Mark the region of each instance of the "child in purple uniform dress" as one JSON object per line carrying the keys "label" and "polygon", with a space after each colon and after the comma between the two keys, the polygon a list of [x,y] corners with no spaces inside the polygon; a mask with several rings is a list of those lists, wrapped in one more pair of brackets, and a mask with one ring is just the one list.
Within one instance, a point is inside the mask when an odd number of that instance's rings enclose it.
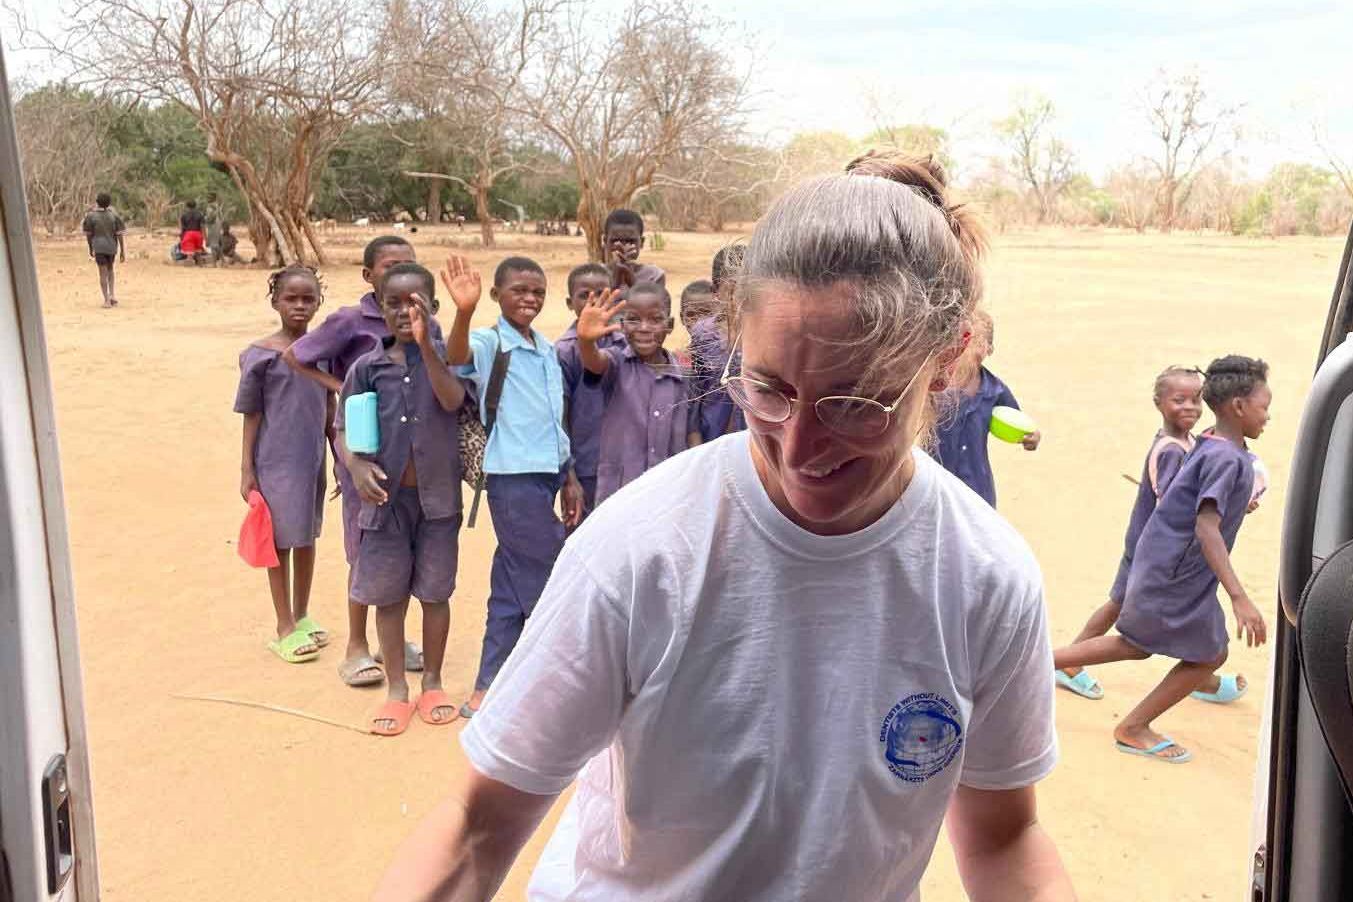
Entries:
{"label": "child in purple uniform dress", "polygon": [[1215,590],[1220,582],[1232,600],[1238,634],[1251,648],[1267,641],[1264,618],[1244,590],[1230,562],[1230,552],[1253,497],[1254,473],[1245,439],[1258,439],[1268,422],[1272,394],[1267,384],[1268,364],[1247,357],[1229,356],[1212,362],[1205,377],[1204,398],[1218,419],[1214,431],[1200,439],[1146,524],[1137,545],[1117,627],[1120,635],[1092,638],[1055,651],[1054,666],[1061,669],[1164,654],[1179,661],[1156,688],[1122,719],[1114,732],[1118,750],[1173,763],[1189,761],[1192,753],[1152,728],[1152,722],[1191,693],[1220,682],[1215,673],[1227,658],[1228,630]]}
{"label": "child in purple uniform dress", "polygon": [[[554,344],[563,376],[565,397],[568,403],[566,425],[573,453],[575,471],[584,493],[583,519],[596,506],[597,469],[601,438],[602,416],[605,403],[604,395],[598,386],[584,382],[584,370],[578,347],[577,320],[589,298],[607,289],[611,276],[606,267],[596,263],[587,263],[574,268],[567,277],[568,304],[576,319]],[[609,335],[599,343],[600,348],[624,344],[619,335]]]}
{"label": "child in purple uniform dress", "polygon": [[[402,263],[389,268],[376,288],[391,336],[377,349],[358,359],[347,373],[335,421],[337,440],[361,504],[358,522],[361,534],[349,589],[353,602],[375,607],[379,645],[389,669],[387,701],[372,717],[371,732],[390,737],[404,732],[415,710],[427,724],[443,725],[457,718],[455,705],[442,689],[441,671],[450,625],[449,601],[455,585],[461,506],[457,413],[464,399],[464,388],[445,363],[445,346],[433,336],[432,321],[436,309],[434,276],[416,263]],[[380,447],[376,454],[354,454],[344,443],[344,403],[349,396],[368,392],[377,394]],[[411,595],[422,603],[424,655],[421,693],[416,705],[410,702],[404,668],[406,612]]]}
{"label": "child in purple uniform dress", "polygon": [[[606,398],[597,475],[597,504],[654,466],[688,448],[701,443],[697,404],[692,402],[686,372],[662,345],[673,328],[670,296],[664,287],[655,283],[642,283],[627,290],[627,300],[617,300],[615,291],[591,299],[580,315],[578,326],[578,346],[588,382],[599,384]],[[627,345],[602,349],[598,342],[623,328]],[[620,325],[611,320],[623,311]]]}
{"label": "child in purple uniform dress", "polygon": [[720,380],[727,366],[738,367],[739,360],[730,360],[730,345],[727,333],[727,312],[732,306],[746,245],[732,244],[720,249],[712,260],[713,311],[706,316],[687,326],[690,337],[688,351],[693,382],[693,394],[700,406],[700,429],[703,440],[708,442],[725,434],[745,430],[746,424],[742,410],[730,398]]}
{"label": "child in purple uniform dress", "polygon": [[270,510],[279,566],[267,568],[276,621],[276,639],[267,646],[284,661],[295,664],[315,659],[329,635],[307,614],[315,560],[315,541],[320,534],[325,490],[325,437],[330,397],[321,386],[296,374],[282,359],[283,351],[304,335],[321,302],[322,292],[316,273],[306,266],[289,266],[269,278],[269,299],[282,320],[280,330],[250,344],[240,355],[241,377],[233,410],[244,415],[242,454],[241,495],[247,503],[251,492],[260,491]]}
{"label": "child in purple uniform dress", "polygon": [[[1108,600],[1093,613],[1074,642],[1080,642],[1106,634],[1118,619],[1137,542],[1147,521],[1195,443],[1192,431],[1202,413],[1202,372],[1196,369],[1171,365],[1156,377],[1153,395],[1155,405],[1162,417],[1162,426],[1156,434],[1144,463],[1136,497],[1126,532],[1122,557]],[[1103,689],[1095,678],[1081,667],[1055,672],[1058,685],[1086,698],[1096,700],[1103,698]]]}
{"label": "child in purple uniform dress", "polygon": [[[415,262],[415,251],[405,238],[397,236],[380,236],[369,242],[364,249],[362,277],[372,288],[356,304],[333,312],[316,328],[289,348],[283,358],[294,368],[334,393],[341,391],[346,374],[355,361],[378,347],[390,333],[374,291],[388,269],[397,264]],[[349,622],[348,641],[344,659],[337,668],[346,685],[357,687],[379,684],[384,675],[378,659],[371,655],[367,637],[367,607],[349,600]],[[357,522],[361,503],[335,444],[335,477],[342,500],[344,548],[350,583],[361,535]],[[413,672],[422,668],[422,654],[415,644],[410,643],[405,656],[406,667]],[[434,339],[442,335],[434,320]],[[328,372],[319,366],[326,361]]]}

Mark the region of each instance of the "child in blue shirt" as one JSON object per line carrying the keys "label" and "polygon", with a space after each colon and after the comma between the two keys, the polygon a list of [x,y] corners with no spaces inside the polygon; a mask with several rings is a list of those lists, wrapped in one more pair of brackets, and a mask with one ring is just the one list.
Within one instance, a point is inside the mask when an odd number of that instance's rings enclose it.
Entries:
{"label": "child in blue shirt", "polygon": [[[564,426],[564,388],[562,371],[554,346],[532,325],[547,300],[546,276],[538,263],[525,257],[508,257],[497,266],[490,295],[502,310],[495,326],[469,331],[480,296],[480,278],[463,257],[452,257],[442,275],[457,309],[448,344],[448,359],[475,388],[481,416],[487,427],[485,397],[495,358],[501,348],[509,359],[495,421],[483,456],[487,496],[497,542],[492,567],[487,619],[479,672],[472,697],[461,708],[461,716],[472,717],[517,641],[539,597],[565,539],[565,528],[581,521],[584,494],[572,467],[570,440]],[[564,520],[555,515],[556,496],[561,496]]]}
{"label": "child in blue shirt", "polygon": [[[994,353],[994,323],[985,310],[974,313],[974,331],[968,353],[971,364],[967,378],[952,391],[958,405],[956,409],[942,415],[936,430],[936,459],[992,506],[997,506],[994,478],[988,454],[987,440],[993,409],[1001,405],[1019,409],[1018,401],[1005,383],[984,366],[984,361]],[[1034,431],[1021,442],[1027,451],[1036,451],[1041,441],[1041,432]]]}

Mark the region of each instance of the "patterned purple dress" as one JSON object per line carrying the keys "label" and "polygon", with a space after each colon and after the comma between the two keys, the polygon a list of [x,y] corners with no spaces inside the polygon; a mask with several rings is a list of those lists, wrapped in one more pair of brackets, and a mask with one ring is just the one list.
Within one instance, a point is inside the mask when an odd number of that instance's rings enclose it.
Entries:
{"label": "patterned purple dress", "polygon": [[1187,454],[1194,447],[1196,440],[1191,434],[1186,440],[1174,439],[1161,431],[1156,434],[1144,464],[1135,503],[1131,513],[1124,541],[1124,552],[1109,597],[1111,601],[1121,604],[1125,597],[1127,584],[1136,547],[1142,531],[1163,495],[1179,471]]}

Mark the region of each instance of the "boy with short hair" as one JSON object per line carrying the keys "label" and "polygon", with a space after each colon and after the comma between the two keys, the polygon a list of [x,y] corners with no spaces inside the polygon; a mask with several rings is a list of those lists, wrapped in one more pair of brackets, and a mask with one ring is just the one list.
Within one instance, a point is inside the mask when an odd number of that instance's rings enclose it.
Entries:
{"label": "boy with short hair", "polygon": [[730,351],[726,330],[726,311],[734,298],[738,275],[746,249],[746,244],[731,244],[719,250],[712,261],[712,283],[715,294],[715,305],[710,314],[690,328],[689,351],[696,395],[701,399],[700,426],[703,440],[707,442],[731,432],[746,429],[745,416],[720,384],[720,378],[729,360]]}
{"label": "boy with short hair", "polygon": [[[347,372],[358,359],[377,348],[391,334],[375,291],[386,271],[398,264],[415,262],[415,250],[403,237],[382,235],[368,243],[364,249],[362,277],[372,288],[355,305],[335,310],[317,327],[291,345],[283,354],[283,359],[295,369],[336,393],[341,391]],[[385,676],[380,664],[371,654],[367,638],[367,607],[350,600],[348,643],[344,661],[339,665],[338,672],[347,685],[355,687],[379,684]],[[350,569],[350,584],[361,536],[358,520],[361,502],[335,443],[335,476],[342,498],[345,555]],[[415,671],[421,668],[421,654],[415,644],[410,643],[406,653],[406,666]],[[441,340],[441,331],[434,319],[431,324],[434,339]]]}
{"label": "boy with short hair", "polygon": [[[586,263],[574,268],[568,275],[568,305],[575,315],[574,321],[555,343],[563,375],[565,396],[568,400],[566,425],[574,458],[574,469],[584,494],[583,519],[595,508],[597,468],[600,445],[601,422],[605,403],[603,394],[596,385],[589,385],[584,379],[584,369],[578,348],[578,317],[592,296],[599,295],[609,287],[611,275],[607,267],[596,263]],[[599,341],[600,348],[624,343],[619,334],[608,334]]]}
{"label": "boy with short hair", "polygon": [[[462,257],[451,257],[442,276],[458,307],[448,343],[448,359],[476,389],[482,423],[488,426],[487,391],[496,358],[502,353],[508,356],[493,428],[485,449],[483,467],[490,510],[498,545],[493,558],[487,620],[479,671],[472,696],[460,709],[461,716],[472,717],[517,641],[540,596],[565,537],[565,526],[575,526],[582,515],[583,493],[571,466],[571,445],[563,423],[564,405],[563,373],[553,345],[531,326],[546,302],[546,276],[538,263],[525,257],[508,257],[496,268],[491,296],[502,310],[496,325],[470,332],[470,323],[479,299],[479,276]],[[564,523],[555,515],[555,495],[561,495]]]}
{"label": "boy with short hair", "polygon": [[[418,264],[409,262],[391,266],[375,284],[389,334],[378,347],[359,358],[347,372],[335,418],[336,442],[361,502],[359,524],[362,534],[350,584],[350,597],[358,604],[375,607],[380,647],[389,668],[387,701],[372,717],[371,732],[390,737],[404,733],[415,711],[429,725],[445,725],[456,718],[456,706],[441,688],[441,670],[450,624],[449,601],[455,585],[461,508],[457,412],[464,400],[464,388],[445,363],[445,348],[431,329],[436,308],[434,276]],[[369,392],[377,396],[379,448],[374,454],[353,453],[345,442],[345,408],[348,397]],[[423,609],[424,662],[421,693],[416,705],[410,702],[404,665],[405,645],[404,625],[410,596],[419,598]]]}
{"label": "boy with short hair", "polygon": [[697,323],[716,314],[717,299],[712,281],[701,279],[689,283],[682,292],[680,300],[680,318],[689,335]]}
{"label": "boy with short hair", "polygon": [[632,210],[618,209],[611,212],[606,218],[603,229],[603,247],[612,279],[612,287],[623,288],[644,282],[654,282],[665,285],[665,272],[657,266],[636,262],[645,243],[643,216]]}
{"label": "boy with short hair", "polygon": [[[674,325],[670,296],[664,287],[655,283],[641,283],[629,288],[623,301],[615,291],[589,301],[578,319],[578,348],[590,382],[599,385],[605,397],[597,475],[596,500],[598,504],[660,462],[700,443],[698,404],[692,401],[685,370],[663,345]],[[599,347],[600,340],[623,329],[626,341],[624,346]],[[611,322],[620,313],[620,324]]]}
{"label": "boy with short hair", "polygon": [[95,261],[98,269],[104,308],[117,307],[114,279],[114,254],[118,256],[118,262],[125,263],[125,225],[120,217],[111,207],[111,196],[105,192],[100,192],[96,198],[96,208],[88,212],[83,221],[82,227],[85,234],[90,255]]}

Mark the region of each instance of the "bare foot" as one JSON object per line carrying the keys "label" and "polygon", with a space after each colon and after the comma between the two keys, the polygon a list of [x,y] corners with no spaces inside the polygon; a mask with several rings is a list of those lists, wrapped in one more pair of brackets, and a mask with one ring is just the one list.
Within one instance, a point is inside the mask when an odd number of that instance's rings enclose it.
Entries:
{"label": "bare foot", "polygon": [[[1117,742],[1144,751],[1168,740],[1164,736],[1152,730],[1148,727],[1137,727],[1121,724],[1114,730],[1114,737]],[[1155,754],[1157,758],[1178,758],[1189,754],[1188,750],[1178,745],[1171,745]]]}
{"label": "bare foot", "polygon": [[[459,717],[459,711],[451,699],[443,694],[442,698],[446,699],[444,704],[439,704],[430,709],[428,714],[434,722],[441,724],[450,722]],[[422,681],[422,692],[425,694],[443,689],[440,679],[431,678],[426,675]]]}
{"label": "bare foot", "polygon": [[1083,671],[1084,667],[1066,667],[1060,669],[1064,674],[1073,679]]}

